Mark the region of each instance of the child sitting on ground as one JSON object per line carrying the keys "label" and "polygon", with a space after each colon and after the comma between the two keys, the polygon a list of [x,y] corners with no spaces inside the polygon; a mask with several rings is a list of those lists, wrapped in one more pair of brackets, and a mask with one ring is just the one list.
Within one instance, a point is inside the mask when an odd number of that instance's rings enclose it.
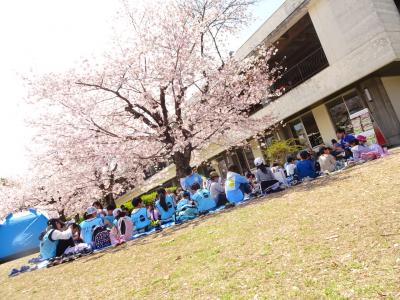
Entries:
{"label": "child sitting on ground", "polygon": [[107,227],[112,228],[113,224],[115,219],[114,220],[113,212],[115,208],[116,207],[112,205],[108,205],[106,211],[107,209],[107,214],[104,218],[104,222]]}
{"label": "child sitting on ground", "polygon": [[374,143],[372,143],[368,145],[366,137],[362,135],[358,135],[356,138],[359,142],[360,145],[369,148],[369,149],[371,152],[375,152],[379,154],[379,156],[383,156],[386,154],[382,147],[378,144]]}
{"label": "child sitting on ground", "polygon": [[103,226],[104,224],[102,218],[97,217],[98,211],[95,207],[92,206],[86,209],[86,218],[81,224],[80,222],[81,232],[81,237],[84,242],[91,245],[92,241],[93,229],[97,226]]}
{"label": "child sitting on ground", "polygon": [[252,191],[250,186],[246,178],[240,174],[239,168],[235,165],[230,165],[228,168],[227,179],[225,183],[225,192],[227,199],[230,203],[237,203],[243,201],[245,194],[250,194]]}
{"label": "child sitting on ground", "polygon": [[185,190],[182,194],[182,198],[179,202],[177,206],[176,214],[179,221],[181,221],[193,219],[197,216],[199,212],[196,203],[192,200],[190,198],[190,193],[186,191]]}
{"label": "child sitting on ground", "polygon": [[195,193],[192,196],[192,200],[195,202],[198,209],[199,213],[204,213],[209,211],[216,207],[216,203],[215,202],[211,197],[210,192],[206,189],[201,189],[199,183],[195,183],[191,186],[191,190]]}
{"label": "child sitting on ground", "polygon": [[150,217],[147,210],[143,205],[141,198],[137,197],[138,198],[133,198],[131,202],[134,209],[132,210],[131,217],[134,227],[135,232],[147,231],[149,228],[151,224]]}
{"label": "child sitting on ground", "polygon": [[256,177],[257,182],[260,183],[262,192],[264,193],[266,192],[270,192],[279,191],[280,189],[280,185],[279,181],[275,179],[275,177],[270,168],[265,165],[264,161],[261,157],[257,157],[254,162],[257,168]]}
{"label": "child sitting on ground", "polygon": [[289,186],[284,169],[281,166],[279,162],[274,162],[272,167],[271,170],[276,180],[278,180],[280,184],[286,187]]}
{"label": "child sitting on ground", "polygon": [[[357,139],[352,139],[354,140],[349,141],[349,146],[350,144],[352,154],[353,156],[353,160],[357,162],[364,159],[365,157],[366,153],[368,156],[371,151],[368,147],[361,145]],[[377,158],[377,153],[376,154],[375,152],[374,157]]]}
{"label": "child sitting on ground", "polygon": [[161,188],[157,191],[158,199],[155,203],[155,206],[159,214],[159,216],[161,223],[166,223],[172,221],[173,221],[175,213],[175,208],[173,200],[171,196],[167,194],[166,190],[162,188]]}
{"label": "child sitting on ground", "polygon": [[58,256],[62,255],[66,249],[71,245],[65,242],[62,250],[60,247],[59,241],[67,241],[72,240],[72,247],[74,244],[72,238],[78,229],[78,225],[72,224],[65,230],[63,230],[64,224],[58,219],[50,219],[47,223],[48,227],[46,229],[39,238],[40,242],[40,254],[43,259],[49,259]]}
{"label": "child sitting on ground", "polygon": [[314,164],[310,157],[310,154],[306,151],[302,151],[301,153],[300,151],[300,156],[301,160],[296,162],[296,169],[300,180],[302,180],[308,177],[309,178],[315,178],[317,177],[317,173],[316,173]]}
{"label": "child sitting on ground", "polygon": [[114,221],[114,225],[110,232],[110,234],[111,244],[114,245],[123,243],[132,239],[133,233],[133,223],[131,219],[119,208],[117,208],[113,211],[113,215],[115,219]]}
{"label": "child sitting on ground", "polygon": [[209,190],[212,198],[215,202],[216,203],[216,207],[219,207],[226,204],[227,203],[227,199],[225,193],[224,187],[222,183],[221,182],[219,174],[214,171],[210,173],[210,183]]}
{"label": "child sitting on ground", "polygon": [[323,146],[325,147],[321,147],[320,151],[320,155],[318,161],[320,165],[321,169],[321,172],[334,172],[336,169],[336,160],[331,154],[331,150],[327,147]]}

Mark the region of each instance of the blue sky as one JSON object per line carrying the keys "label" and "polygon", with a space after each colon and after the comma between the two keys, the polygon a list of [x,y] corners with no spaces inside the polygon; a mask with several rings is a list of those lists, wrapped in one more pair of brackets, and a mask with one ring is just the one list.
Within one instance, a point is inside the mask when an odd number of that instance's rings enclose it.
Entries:
{"label": "blue sky", "polygon": [[[0,78],[1,86],[0,109],[0,136],[1,140],[0,155],[0,176],[16,175],[25,171],[29,159],[26,154],[25,147],[30,139],[30,129],[26,128],[23,121],[24,117],[29,111],[24,110],[23,100],[27,92],[20,80],[20,74],[26,74],[32,70],[39,73],[64,70],[84,57],[101,52],[109,46],[109,38],[112,33],[110,24],[116,8],[117,1],[107,0],[10,0],[0,2],[0,35],[1,39],[0,56]],[[285,0],[261,0],[253,9],[255,21],[231,41],[231,50],[236,51]]]}

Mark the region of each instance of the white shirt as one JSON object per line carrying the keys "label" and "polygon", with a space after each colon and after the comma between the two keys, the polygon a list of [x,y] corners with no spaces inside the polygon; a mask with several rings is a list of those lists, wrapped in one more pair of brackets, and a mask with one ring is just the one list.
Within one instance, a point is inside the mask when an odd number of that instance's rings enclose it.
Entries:
{"label": "white shirt", "polygon": [[320,165],[321,169],[321,171],[325,172],[326,171],[331,172],[335,171],[336,167],[336,161],[334,157],[330,154],[327,155],[323,154],[319,157],[318,161]]}
{"label": "white shirt", "polygon": [[291,163],[287,164],[285,168],[288,176],[293,176],[295,173],[296,165],[294,163]]}
{"label": "white shirt", "polygon": [[54,230],[51,234],[50,238],[55,241],[56,240],[67,240],[71,238],[72,236],[72,232],[71,228],[68,228],[68,229],[64,231]]}

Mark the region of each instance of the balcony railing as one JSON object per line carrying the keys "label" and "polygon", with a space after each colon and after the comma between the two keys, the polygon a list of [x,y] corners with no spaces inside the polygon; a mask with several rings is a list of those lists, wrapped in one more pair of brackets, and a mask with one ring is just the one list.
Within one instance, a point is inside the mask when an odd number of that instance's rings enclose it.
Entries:
{"label": "balcony railing", "polygon": [[280,90],[282,94],[286,93],[292,89],[299,85],[319,72],[328,66],[329,64],[322,47],[320,47],[314,51],[298,63],[295,65],[287,69],[275,83],[273,90]]}

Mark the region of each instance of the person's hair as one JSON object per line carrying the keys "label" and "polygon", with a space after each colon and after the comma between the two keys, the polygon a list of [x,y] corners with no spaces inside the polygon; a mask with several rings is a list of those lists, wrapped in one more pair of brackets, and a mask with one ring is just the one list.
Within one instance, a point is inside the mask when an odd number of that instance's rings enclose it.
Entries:
{"label": "person's hair", "polygon": [[107,206],[106,210],[109,211],[110,210],[114,210],[115,208],[115,206],[110,204],[110,205]]}
{"label": "person's hair", "polygon": [[135,197],[137,198],[133,198],[131,202],[133,207],[137,207],[141,202],[142,204],[142,201],[140,197]]}
{"label": "person's hair", "polygon": [[331,141],[332,145],[334,145],[338,143],[339,142],[335,139],[332,139]]}
{"label": "person's hair", "polygon": [[125,205],[122,205],[120,206],[121,210],[125,210],[126,209]]}
{"label": "person's hair", "polygon": [[304,160],[308,159],[310,156],[310,154],[306,151],[301,151],[300,154],[300,158]]}
{"label": "person's hair", "polygon": [[96,207],[97,208],[103,209],[103,205],[98,201],[94,201],[96,202],[93,202],[92,206]]}
{"label": "person's hair", "polygon": [[116,217],[115,218],[115,219],[119,220],[118,219],[126,216],[126,213],[125,212],[121,210],[122,211],[118,211],[118,213]]}
{"label": "person's hair", "polygon": [[55,225],[60,224],[62,226],[64,226],[64,224],[60,219],[56,218],[51,218],[53,219],[49,219],[47,223],[47,225],[51,227],[53,229],[57,229],[57,226]]}
{"label": "person's hair", "polygon": [[277,167],[281,165],[280,164],[279,162],[274,162],[273,165],[273,167]]}
{"label": "person's hair", "polygon": [[336,133],[345,133],[345,130],[342,128],[337,128],[336,131]]}
{"label": "person's hair", "polygon": [[239,167],[236,165],[230,165],[228,168],[228,170],[229,172],[240,173]]}
{"label": "person's hair", "polygon": [[254,174],[249,171],[247,172],[246,173],[245,177],[249,179],[250,178],[254,178]]}
{"label": "person's hair", "polygon": [[196,182],[191,185],[191,189],[194,191],[196,191],[200,189],[200,184]]}
{"label": "person's hair", "polygon": [[294,158],[290,156],[290,157],[287,158],[287,163],[291,163],[294,162]]}
{"label": "person's hair", "polygon": [[191,175],[193,170],[191,170],[193,169],[189,166],[185,168],[185,173],[187,176]]}
{"label": "person's hair", "polygon": [[359,145],[359,141],[357,139],[353,139],[348,142],[350,146],[351,145]]}
{"label": "person's hair", "polygon": [[157,190],[157,192],[159,199],[160,206],[165,210],[163,211],[168,211],[169,208],[167,203],[166,200],[166,190],[163,188],[161,188]]}
{"label": "person's hair", "polygon": [[87,220],[88,218],[88,216],[86,212],[84,212],[83,217],[84,220]]}
{"label": "person's hair", "polygon": [[75,230],[78,229],[80,235],[81,230],[81,228],[78,224],[74,223],[71,223],[70,226],[73,227],[71,228]]}

